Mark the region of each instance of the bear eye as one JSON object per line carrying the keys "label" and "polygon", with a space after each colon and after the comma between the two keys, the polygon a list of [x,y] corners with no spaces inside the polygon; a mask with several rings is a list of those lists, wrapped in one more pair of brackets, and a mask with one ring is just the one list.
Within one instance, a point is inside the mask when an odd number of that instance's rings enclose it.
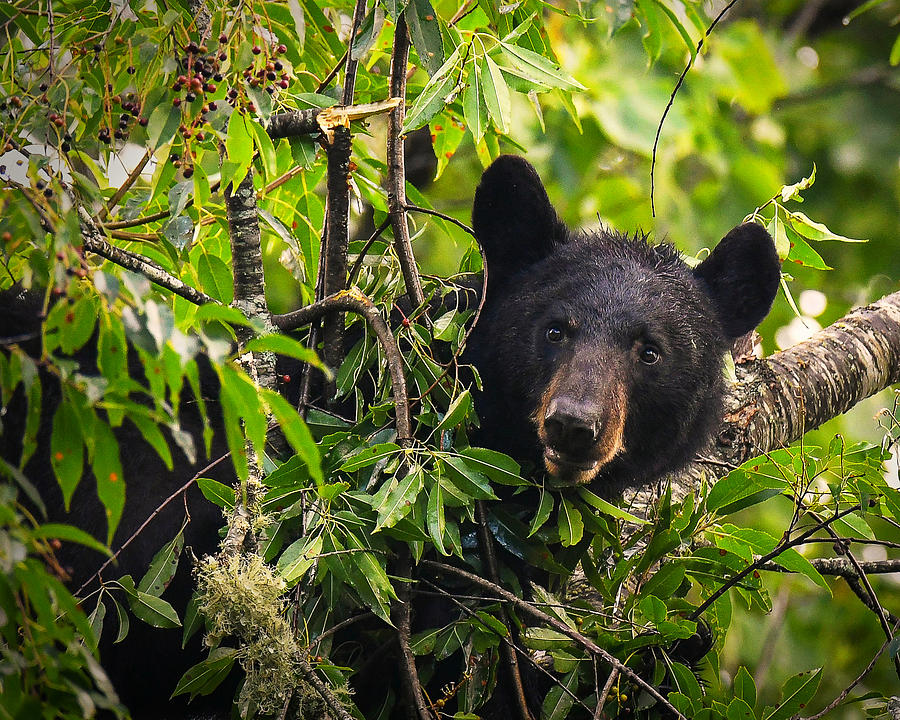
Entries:
{"label": "bear eye", "polygon": [[565,338],[566,333],[564,327],[558,323],[554,323],[549,325],[546,331],[546,339],[551,343],[561,343]]}
{"label": "bear eye", "polygon": [[658,362],[660,358],[660,353],[658,349],[651,345],[646,345],[639,351],[639,358],[641,362],[647,365],[652,365]]}

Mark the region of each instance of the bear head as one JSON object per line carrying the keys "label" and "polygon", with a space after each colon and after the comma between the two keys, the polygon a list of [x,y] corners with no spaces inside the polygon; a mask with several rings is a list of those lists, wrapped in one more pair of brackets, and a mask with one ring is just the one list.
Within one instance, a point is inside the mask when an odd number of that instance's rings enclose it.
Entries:
{"label": "bear head", "polygon": [[780,281],[780,265],[771,237],[760,225],[747,223],[732,229],[698,267],[689,268],[674,247],[604,230],[574,233],[560,221],[534,168],[521,157],[502,156],[485,171],[474,199],[473,226],[487,262],[487,297],[467,355],[482,375],[483,389],[475,401],[482,425],[475,441],[544,466],[555,485],[593,484],[598,491],[611,495],[626,487],[649,483],[685,466],[707,442],[722,419],[723,359],[734,340],[753,329],[768,313]]}

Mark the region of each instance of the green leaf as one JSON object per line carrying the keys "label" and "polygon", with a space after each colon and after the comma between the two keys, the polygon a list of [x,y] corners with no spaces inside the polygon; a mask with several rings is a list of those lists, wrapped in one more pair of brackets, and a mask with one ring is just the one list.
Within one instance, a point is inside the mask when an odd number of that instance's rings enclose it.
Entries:
{"label": "green leaf", "polygon": [[690,54],[692,61],[695,57],[697,52],[696,44],[691,37],[689,33],[673,10],[668,6],[664,0],[653,0],[666,16],[677,31]]}
{"label": "green leaf", "polygon": [[95,423],[92,431],[95,444],[93,455],[93,472],[96,480],[97,494],[104,507],[108,525],[107,543],[111,543],[123,511],[125,500],[125,487],[120,459],[118,442],[107,424],[99,418]]}
{"label": "green leaf", "polygon": [[482,473],[468,462],[466,458],[444,455],[443,460],[448,473],[457,487],[473,499],[497,499],[491,487],[487,476]]}
{"label": "green leaf", "polygon": [[445,509],[443,499],[442,485],[439,477],[434,484],[428,496],[428,500],[426,508],[426,525],[430,536],[434,543],[436,548],[442,555],[447,556],[450,554],[446,549],[443,540],[446,529]]}
{"label": "green leaf", "polygon": [[642,519],[622,509],[611,504],[591,491],[586,487],[578,487],[578,493],[581,499],[589,505],[603,513],[612,517],[640,525],[645,525],[649,524],[647,520]]}
{"label": "green leaf", "polygon": [[472,134],[476,145],[481,142],[488,125],[488,118],[487,109],[484,99],[484,85],[481,75],[481,64],[473,59],[471,68],[468,74],[468,83],[464,93],[463,107],[465,122]]}
{"label": "green leaf", "polygon": [[853,243],[866,242],[866,240],[854,239],[839,235],[829,230],[824,224],[813,221],[804,214],[800,212],[788,212],[788,219],[791,226],[801,235],[809,239],[816,241],[832,240],[836,241]]}
{"label": "green leaf", "polygon": [[177,569],[180,555],[184,544],[184,537],[180,531],[174,538],[163,546],[154,556],[146,573],[139,583],[137,589],[155,596],[159,597],[169,584]]}
{"label": "green leaf", "polygon": [[546,522],[549,518],[554,506],[554,499],[552,494],[548,492],[542,486],[538,508],[529,528],[529,532],[527,537],[532,537]]}
{"label": "green leaf", "polygon": [[97,551],[111,558],[112,554],[108,547],[80,528],[71,525],[58,523],[46,523],[37,527],[32,533],[32,538],[36,540],[51,539],[56,539],[79,544]]}
{"label": "green leaf", "polygon": [[766,226],[767,231],[772,236],[778,257],[782,262],[786,259],[790,251],[790,243],[786,235],[784,222],[777,211],[773,217]]}
{"label": "green leaf", "polygon": [[578,687],[578,673],[576,669],[567,674],[547,692],[541,707],[541,720],[564,720],[568,715],[574,703],[574,695]]}
{"label": "green leaf", "polygon": [[466,464],[482,473],[495,483],[513,486],[519,486],[531,484],[521,477],[521,469],[518,463],[507,455],[490,449],[474,447],[461,450],[460,455],[466,459]]}
{"label": "green leaf", "polygon": [[471,395],[468,389],[466,389],[455,397],[448,408],[447,412],[435,428],[433,433],[439,433],[445,430],[454,428],[462,422],[466,417],[471,409],[472,401]]}
{"label": "green leaf", "polygon": [[347,472],[351,472],[377,463],[383,459],[402,452],[401,448],[394,443],[381,443],[370,447],[365,448],[358,452],[352,455],[341,465],[340,470]]}
{"label": "green leaf", "polygon": [[197,481],[198,486],[205,498],[214,504],[225,509],[229,510],[234,506],[235,494],[234,489],[215,480],[208,478],[201,477]]}
{"label": "green leaf", "polygon": [[323,535],[319,533],[313,537],[301,538],[295,541],[284,550],[277,564],[277,571],[289,586],[296,584],[315,563],[322,551],[323,543]]}
{"label": "green leaf", "polygon": [[788,679],[783,686],[780,704],[771,712],[765,716],[763,720],[787,720],[797,714],[808,705],[809,701],[813,698],[820,682],[822,669],[818,669],[802,672]]}
{"label": "green leaf", "polygon": [[742,699],[736,697],[732,699],[727,708],[726,720],[755,720],[756,717],[751,706]]}
{"label": "green leaf", "polygon": [[243,348],[243,352],[273,352],[279,355],[293,358],[312,365],[327,373],[327,369],[315,352],[293,338],[283,334],[271,334],[257,337],[248,342]]}
{"label": "green leaf", "polygon": [[237,187],[249,171],[253,155],[253,142],[247,124],[246,118],[238,111],[233,111],[229,120],[225,143],[228,160],[235,164],[234,170],[230,177],[225,177],[226,173],[223,166],[223,173],[222,184],[226,185],[229,181],[233,188]]}
{"label": "green leaf", "polygon": [[484,97],[487,108],[494,125],[501,134],[508,134],[510,129],[511,103],[509,89],[498,65],[488,56],[483,56],[481,63],[481,76],[484,83]]}
{"label": "green leaf", "polygon": [[190,694],[191,698],[200,695],[207,695],[213,692],[229,674],[237,657],[238,652],[235,648],[219,647],[211,650],[209,657],[198,663],[185,672],[178,682],[172,694],[173,698],[182,694]]}
{"label": "green leaf", "polygon": [[412,42],[421,63],[429,75],[433,75],[440,69],[444,62],[443,44],[440,27],[436,13],[429,0],[410,0],[404,11]]}
{"label": "green leaf", "polygon": [[282,396],[278,393],[270,390],[262,390],[261,394],[272,413],[278,421],[284,435],[293,448],[303,459],[307,466],[310,475],[319,486],[324,482],[319,450],[305,422],[293,406]]}
{"label": "green leaf", "polygon": [[176,612],[168,602],[148,593],[138,590],[133,590],[127,594],[130,607],[135,616],[154,627],[163,628],[171,628],[180,627],[181,623]]}
{"label": "green leaf", "polygon": [[802,202],[801,192],[809,188],[814,184],[816,175],[816,167],[814,163],[811,174],[800,181],[791,185],[783,186],[780,191],[781,199],[782,202],[787,202],[791,200],[796,200]]}
{"label": "green leaf", "polygon": [[583,538],[584,525],[580,511],[564,495],[561,500],[558,516],[558,526],[561,544],[565,547],[569,547],[578,543]]}
{"label": "green leaf", "polygon": [[394,489],[387,493],[383,500],[375,509],[378,515],[374,532],[378,532],[380,529],[393,527],[398,521],[409,513],[416,499],[424,486],[424,477],[421,467],[417,465],[407,473]]}
{"label": "green leaf", "polygon": [[816,269],[821,270],[831,270],[832,268],[826,264],[819,254],[796,232],[790,226],[782,226],[786,238],[789,244],[789,251],[786,259],[791,262]]}
{"label": "green leaf", "polygon": [[453,71],[459,58],[458,53],[454,53],[440,70],[429,81],[410,107],[400,132],[405,134],[426,124],[444,108],[456,87],[456,79]]}
{"label": "green leaf", "polygon": [[788,482],[778,474],[769,470],[770,466],[765,464],[765,460],[754,458],[738,468],[732,471],[714,485],[707,496],[706,507],[711,512],[728,506],[743,498],[753,495],[762,490],[773,490],[782,491],[788,488]]}
{"label": "green leaf", "polygon": [[756,705],[757,692],[754,680],[748,671],[745,666],[740,666],[734,678],[733,685],[734,693],[736,698],[740,698],[744,703],[752,708]]}
{"label": "green leaf", "polygon": [[504,65],[503,70],[535,84],[543,88],[558,88],[584,90],[584,86],[562,70],[553,61],[521,46],[500,42],[500,54],[510,64]]}
{"label": "green leaf", "polygon": [[[181,122],[181,107],[174,107],[170,102],[157,105],[153,110],[148,120],[147,131],[149,145],[154,151],[170,142],[174,137]],[[160,162],[161,166],[172,163]]]}
{"label": "green leaf", "polygon": [[[197,261],[196,267],[201,287],[204,292],[220,302],[227,305],[232,302],[234,284],[231,270],[223,260],[216,256],[206,252],[202,252]],[[246,323],[246,319],[241,316],[242,321]]]}
{"label": "green leaf", "polygon": [[81,478],[83,467],[83,442],[81,432],[81,425],[73,407],[70,403],[64,401],[59,406],[54,414],[51,438],[51,463],[58,482],[63,493],[64,504],[67,511],[73,494]]}

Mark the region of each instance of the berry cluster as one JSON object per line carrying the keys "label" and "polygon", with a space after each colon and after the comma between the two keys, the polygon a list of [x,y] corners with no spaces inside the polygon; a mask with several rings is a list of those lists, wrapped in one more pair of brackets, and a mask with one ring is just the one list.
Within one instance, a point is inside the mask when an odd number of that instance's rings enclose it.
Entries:
{"label": "berry cluster", "polygon": [[[124,94],[112,98],[113,102],[120,107],[122,111],[119,115],[116,129],[112,133],[112,137],[118,140],[124,140],[128,138],[132,121],[134,117],[142,128],[148,125],[148,118],[141,114],[141,104],[138,98],[132,94]],[[111,143],[111,129],[102,125],[97,136],[100,141],[107,144]]]}

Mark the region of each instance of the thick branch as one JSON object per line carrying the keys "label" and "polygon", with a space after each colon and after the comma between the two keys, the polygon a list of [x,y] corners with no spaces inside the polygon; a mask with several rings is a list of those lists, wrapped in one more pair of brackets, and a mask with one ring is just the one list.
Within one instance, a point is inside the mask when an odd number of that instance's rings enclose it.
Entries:
{"label": "thick branch", "polygon": [[266,129],[269,136],[274,140],[285,137],[290,137],[317,134],[321,131],[317,118],[321,111],[318,107],[275,114],[271,116]]}
{"label": "thick branch", "polygon": [[738,367],[740,379],[727,399],[725,424],[716,441],[711,460],[737,465],[760,453],[776,449],[796,440],[805,432],[848,410],[863,399],[900,380],[900,291],[887,296],[873,304],[856,310],[803,342],[763,360],[754,361]]}
{"label": "thick branch", "polygon": [[407,220],[405,184],[406,180],[404,141],[401,132],[404,120],[407,70],[410,42],[404,12],[397,17],[391,68],[391,97],[400,99],[399,103],[389,116],[386,154],[388,169],[387,182],[388,204],[394,238],[394,248],[398,257],[408,296],[414,308],[424,304],[424,296],[411,244]]}
{"label": "thick branch", "polygon": [[391,376],[396,413],[398,439],[401,445],[409,444],[412,437],[407,390],[403,368],[403,358],[389,327],[374,304],[355,287],[327,297],[313,304],[284,315],[276,315],[272,317],[273,323],[283,331],[289,331],[310,323],[337,311],[348,311],[360,314],[368,321],[380,343],[386,358]]}
{"label": "thick branch", "polygon": [[[419,718],[419,720],[430,720],[434,717],[429,710],[422,690],[415,663],[415,657],[410,647],[411,617],[410,586],[408,582],[401,580],[397,586],[398,600],[392,604],[391,612],[394,623],[397,629],[397,638],[401,649],[403,689],[405,695],[408,708],[414,708],[415,712],[410,712],[411,718]],[[407,551],[399,562],[397,572],[401,578],[411,578],[411,568]]]}
{"label": "thick branch", "polygon": [[[823,575],[829,575],[847,578],[858,578],[858,573],[854,565],[844,558],[813,558],[809,561],[817,571]],[[878,561],[858,561],[860,569],[866,574],[879,574],[900,573],[900,559],[889,559]],[[761,570],[780,572],[792,572],[773,562],[767,562],[761,566]]]}
{"label": "thick branch", "polygon": [[[333,141],[327,148],[327,211],[324,249],[324,274],[322,286],[323,296],[329,296],[345,289],[347,280],[349,237],[348,225],[349,217],[349,169],[351,146],[351,135],[348,127],[338,126],[333,129]],[[343,341],[344,319],[341,313],[331,313],[324,318],[323,354],[325,363],[334,369],[342,363],[344,355]]]}

